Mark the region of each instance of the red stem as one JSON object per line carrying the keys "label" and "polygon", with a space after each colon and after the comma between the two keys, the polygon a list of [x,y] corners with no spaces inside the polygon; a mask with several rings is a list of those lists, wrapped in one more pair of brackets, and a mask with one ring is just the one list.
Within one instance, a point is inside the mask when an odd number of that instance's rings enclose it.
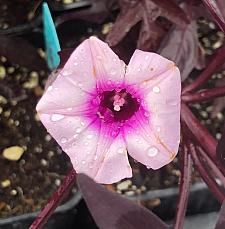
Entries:
{"label": "red stem", "polygon": [[187,148],[184,144],[181,156],[181,166],[182,170],[180,183],[179,188],[179,197],[177,205],[176,216],[174,227],[174,229],[178,229],[183,228],[185,216],[187,205],[189,192],[191,180],[191,173],[192,163],[190,155],[187,150]]}
{"label": "red stem", "polygon": [[225,46],[221,47],[223,48],[218,49],[220,50],[212,57],[212,60],[204,71],[200,74],[196,80],[195,80],[190,84],[184,87],[182,91],[182,94],[193,91],[197,89],[201,86],[217,71],[218,71],[221,66],[225,61]]}
{"label": "red stem", "polygon": [[205,101],[212,100],[218,97],[225,96],[225,86],[221,87],[218,87],[211,89],[204,90],[196,93],[186,94],[182,95],[182,101],[185,102],[189,103],[190,102],[192,103],[197,102],[201,102]]}
{"label": "red stem", "polygon": [[29,228],[30,229],[41,229],[48,220],[53,213],[55,209],[60,203],[62,200],[71,189],[73,186],[76,179],[76,173],[74,169],[70,169],[72,170],[68,173],[60,187],[58,189],[52,196],[49,200],[48,202],[38,215],[34,222],[32,224]]}
{"label": "red stem", "polygon": [[181,117],[182,121],[186,124],[188,128],[195,137],[199,144],[205,151],[210,157],[213,161],[216,161],[216,148],[217,142],[208,131],[206,127],[201,124],[198,120],[193,114],[190,109],[186,105],[182,103],[181,106]]}
{"label": "red stem", "polygon": [[[213,2],[215,3],[213,4],[212,5],[212,0],[202,0],[203,2],[203,3],[210,13],[214,19],[217,24],[223,32],[224,34],[225,32],[225,19],[223,18],[221,18],[221,16],[223,17],[222,13],[220,12],[217,13],[218,10],[222,9],[223,10],[221,7],[224,7],[221,5],[220,7],[214,0]],[[215,7],[214,4],[215,4],[219,6],[217,7]]]}
{"label": "red stem", "polygon": [[204,167],[198,157],[194,146],[192,143],[188,143],[188,148],[191,154],[193,161],[194,164],[200,174],[202,178],[208,186],[210,189],[214,194],[220,203],[222,203],[225,199],[225,194],[218,185],[211,175]]}
{"label": "red stem", "polygon": [[205,165],[205,161],[207,163],[210,168],[211,168],[213,173],[214,173],[214,175],[220,179],[221,183],[225,189],[225,178],[224,176],[218,168],[217,166],[211,159],[200,147],[196,147],[196,149],[199,155],[199,157],[202,162],[203,166]]}

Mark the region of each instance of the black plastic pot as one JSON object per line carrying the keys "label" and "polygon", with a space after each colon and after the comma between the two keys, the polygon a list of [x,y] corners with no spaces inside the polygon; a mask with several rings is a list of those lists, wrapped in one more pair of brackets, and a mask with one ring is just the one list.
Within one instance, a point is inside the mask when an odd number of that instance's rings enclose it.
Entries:
{"label": "black plastic pot", "polygon": [[[44,227],[44,229],[68,229],[73,228],[72,225],[77,212],[76,206],[78,205],[81,199],[81,195],[80,192],[76,192],[70,199],[63,204],[56,208],[55,212],[50,218],[48,222]],[[11,217],[4,219],[0,219],[0,228],[3,229],[26,229],[29,227],[36,217],[38,213],[30,213],[22,215]]]}
{"label": "black plastic pot", "polygon": [[[129,199],[136,201],[142,201],[140,202],[147,201],[153,199],[160,198],[161,204],[157,206],[149,208],[161,218],[164,220],[172,220],[175,216],[176,209],[176,205],[178,198],[179,189],[177,188],[168,188],[166,189],[149,191],[142,195],[138,196],[129,197]],[[186,215],[194,215],[203,213],[207,213],[217,211],[221,208],[220,204],[208,188],[205,183],[201,182],[196,182],[198,183],[193,184],[190,191]]]}

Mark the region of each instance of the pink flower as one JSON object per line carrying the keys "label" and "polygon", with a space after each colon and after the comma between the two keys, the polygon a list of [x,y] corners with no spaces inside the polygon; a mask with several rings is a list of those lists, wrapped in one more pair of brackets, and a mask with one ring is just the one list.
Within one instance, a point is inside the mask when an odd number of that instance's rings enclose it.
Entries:
{"label": "pink flower", "polygon": [[107,44],[92,36],[76,48],[62,69],[60,69],[56,79],[47,89],[37,106],[37,110],[43,123],[49,132],[68,155],[77,173],[85,173],[100,183],[113,183],[132,176],[132,171],[128,159],[128,154],[149,168],[158,169],[172,161],[177,154],[180,136],[180,99],[181,87],[179,70],[174,63],[157,54],[136,50],[127,67],[110,48]]}

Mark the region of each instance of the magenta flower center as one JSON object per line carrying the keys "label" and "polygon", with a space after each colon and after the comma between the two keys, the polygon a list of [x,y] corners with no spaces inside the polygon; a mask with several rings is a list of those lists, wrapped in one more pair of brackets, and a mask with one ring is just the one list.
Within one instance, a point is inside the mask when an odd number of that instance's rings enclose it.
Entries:
{"label": "magenta flower center", "polygon": [[124,89],[123,89],[119,91],[119,92],[115,90],[111,91],[104,91],[100,96],[100,107],[99,111],[101,116],[106,120],[111,121],[118,121],[118,122],[127,120],[131,118],[134,114],[139,109],[140,105],[136,98],[132,97],[132,95]]}

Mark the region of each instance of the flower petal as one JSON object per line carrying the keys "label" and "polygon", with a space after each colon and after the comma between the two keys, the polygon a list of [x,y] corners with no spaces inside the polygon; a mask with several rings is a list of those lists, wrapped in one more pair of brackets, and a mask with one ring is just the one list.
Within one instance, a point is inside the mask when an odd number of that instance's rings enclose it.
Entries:
{"label": "flower petal", "polygon": [[173,62],[155,53],[146,52],[139,50],[135,50],[135,51],[128,65],[125,78],[125,81],[130,84],[139,84],[145,82],[146,80],[150,80],[156,77],[170,69],[174,64]]}
{"label": "flower petal", "polygon": [[[128,146],[128,151],[131,156],[145,165],[154,169],[158,169],[168,163],[174,158],[178,151],[180,136],[180,99],[181,89],[180,74],[178,68],[173,65],[166,65],[170,68],[164,68],[167,61],[162,66],[162,70],[158,69],[157,71],[159,74],[146,79],[147,75],[143,78],[145,83],[141,85],[139,89],[143,95],[146,112],[145,113],[137,112],[135,118],[139,120],[139,124],[135,126],[133,125],[126,139]],[[145,122],[147,115],[149,124]],[[140,130],[140,134],[136,133]],[[139,54],[144,53],[139,51]]]}
{"label": "flower petal", "polygon": [[78,78],[86,83],[90,83],[89,81],[97,80],[97,86],[103,88],[107,86],[107,89],[111,83],[119,83],[123,82],[125,73],[125,63],[119,59],[117,55],[112,51],[108,44],[103,42],[95,37],[91,37],[84,41],[72,54],[67,62],[64,66],[62,72],[70,77],[74,78],[74,74]]}
{"label": "flower petal", "polygon": [[[115,141],[112,136],[112,132],[115,128],[113,126],[107,125],[107,126],[97,118],[93,121],[77,116],[72,117],[68,116],[61,116],[57,114],[40,114],[40,118],[42,122],[54,138],[62,148],[69,156],[73,165],[73,166],[77,173],[84,173],[91,177],[97,182],[106,184],[116,182],[127,177],[131,177],[132,174],[126,153],[125,143],[118,136]],[[124,151],[121,153],[121,148]]]}
{"label": "flower petal", "polygon": [[125,178],[129,178],[132,177],[132,172],[128,159],[126,147],[125,143],[122,137],[118,136],[113,142],[110,147],[95,178],[95,180],[99,182],[100,183],[109,183],[109,184],[117,182]]}

